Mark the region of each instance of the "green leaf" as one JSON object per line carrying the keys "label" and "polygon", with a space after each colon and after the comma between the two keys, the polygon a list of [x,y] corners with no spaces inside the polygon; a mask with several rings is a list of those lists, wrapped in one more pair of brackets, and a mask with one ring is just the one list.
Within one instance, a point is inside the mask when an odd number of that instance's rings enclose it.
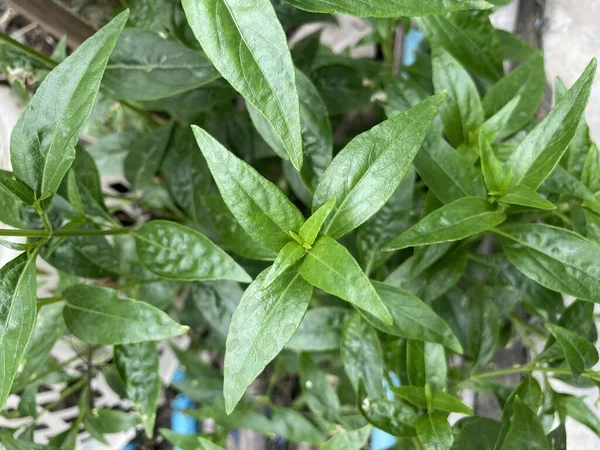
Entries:
{"label": "green leaf", "polygon": [[222,245],[239,255],[252,259],[272,261],[276,258],[277,253],[270,250],[261,245],[248,235],[244,229],[233,215],[219,194],[206,196],[202,198],[202,204],[209,216],[212,223],[222,239]]}
{"label": "green leaf", "polygon": [[507,161],[507,169],[513,171],[511,185],[523,184],[535,190],[543,182],[562,158],[575,134],[576,128],[582,117],[589,98],[596,69],[596,60],[594,59],[587,67],[579,79],[543,120],[519,145]]}
{"label": "green leaf", "polygon": [[[340,401],[334,388],[323,373],[319,368],[309,354],[303,353],[300,357],[300,379],[304,398],[305,397],[307,404],[311,411],[318,413],[335,414],[340,408]],[[339,339],[336,345],[339,346]]]}
{"label": "green leaf", "polygon": [[78,48],[46,77],[19,118],[11,136],[11,161],[15,175],[35,192],[37,200],[42,200],[52,196],[56,191],[75,158],[75,146],[81,132],[91,113],[105,68],[116,41],[128,17],[128,11],[124,11]]}
{"label": "green leaf", "polygon": [[22,389],[36,378],[42,371],[50,356],[51,351],[57,341],[62,335],[65,329],[65,325],[62,316],[64,302],[57,303],[44,306],[43,313],[37,315],[36,324],[21,362],[21,369],[15,379],[13,384],[12,391],[16,392]]}
{"label": "green leaf", "polygon": [[279,276],[267,289],[260,289],[267,275],[267,271],[262,272],[246,290],[233,315],[227,341],[225,360],[225,380],[224,389],[226,412],[231,413],[249,385],[277,355],[294,334],[306,312],[311,297],[312,289],[293,268]]}
{"label": "green leaf", "polygon": [[27,254],[23,254],[4,265],[0,270],[0,359],[4,362],[0,368],[0,409],[3,408],[20,365],[36,323],[36,307],[37,291],[35,261],[34,257],[29,258]]}
{"label": "green leaf", "polygon": [[497,139],[505,129],[509,123],[511,118],[517,109],[521,98],[520,96],[516,96],[505,105],[498,111],[490,117],[475,131],[475,135],[478,133],[482,133],[490,143]]}
{"label": "green leaf", "polygon": [[274,282],[278,277],[302,258],[303,258],[306,252],[305,248],[296,242],[292,241],[283,247],[273,264],[268,271],[267,275],[264,279],[260,289],[264,289]]}
{"label": "green leaf", "polygon": [[432,133],[427,138],[414,160],[415,168],[429,189],[444,203],[450,203],[464,197],[486,197],[486,192],[484,181],[480,171],[475,167],[469,159],[452,148],[441,136],[437,136]]}
{"label": "green leaf", "polygon": [[364,418],[375,427],[388,433],[394,436],[414,436],[415,432],[414,428],[418,415],[417,411],[410,405],[396,399],[392,401],[380,398],[367,398],[361,399],[364,395],[359,398],[359,409]]}
{"label": "green leaf", "polygon": [[532,189],[524,185],[510,187],[506,194],[498,199],[499,201],[510,204],[545,210],[551,210],[556,209],[556,206],[538,194]]}
{"label": "green leaf", "polygon": [[181,450],[222,450],[224,449],[199,435],[181,434],[168,429],[161,428],[160,433],[167,438],[168,441]]}
{"label": "green leaf", "polygon": [[196,126],[192,127],[199,146],[207,161],[210,169],[225,203],[244,229],[252,238],[265,247],[277,252],[291,240],[289,232],[299,230],[304,221],[302,214],[297,209],[277,187],[263,177],[253,168],[229,152],[217,141],[205,131]]}
{"label": "green leaf", "polygon": [[502,52],[495,28],[491,25],[488,12],[480,12],[470,11],[468,12],[461,12],[449,15],[436,15],[414,19],[417,25],[433,46],[443,47],[468,71],[476,75],[495,81],[501,78],[503,74],[502,57]]}
{"label": "green leaf", "polygon": [[334,61],[334,62],[316,67],[311,71],[310,76],[313,83],[324,103],[330,116],[338,116],[361,108],[370,103],[372,92],[372,87],[363,85],[363,76],[358,67],[342,62]]}
{"label": "green leaf", "polygon": [[276,434],[290,441],[297,442],[303,442],[317,445],[323,442],[321,431],[300,412],[290,408],[273,408],[273,415],[271,419],[272,425]]}
{"label": "green leaf", "polygon": [[137,426],[140,422],[139,418],[134,414],[114,409],[101,408],[100,410],[94,411],[89,420],[93,423],[96,430],[103,434],[110,434],[117,433],[128,430]]}
{"label": "green leaf", "polygon": [[499,450],[514,450],[526,448],[533,450],[550,450],[550,448],[540,421],[535,412],[518,397],[516,397],[513,406],[514,411],[510,427]]}
{"label": "green leaf", "polygon": [[493,6],[485,0],[457,0],[450,3],[442,0],[435,0],[424,2],[417,0],[403,0],[399,1],[389,0],[380,0],[375,3],[371,3],[357,2],[353,0],[333,0],[325,2],[316,0],[284,0],[288,3],[300,9],[313,12],[326,13],[332,13],[334,12],[362,17],[382,17],[380,18],[406,16],[410,17],[437,14],[442,14],[450,12],[473,9],[487,9]]}
{"label": "green leaf", "polygon": [[301,227],[298,234],[304,241],[310,245],[314,244],[315,241],[324,223],[334,207],[336,202],[336,198],[331,198],[314,212],[305,222]]}
{"label": "green leaf", "polygon": [[312,352],[332,350],[336,350],[339,346],[343,325],[352,311],[346,308],[332,306],[330,307],[321,307],[309,309],[293,337],[286,345],[286,349],[305,352]]}
{"label": "green leaf", "polygon": [[597,413],[586,404],[585,398],[577,397],[569,395],[555,394],[553,399],[557,410],[563,422],[567,416],[586,426],[597,435],[600,436],[600,420],[597,415]]}
{"label": "green leaf", "polygon": [[315,243],[311,250],[307,252],[299,267],[300,274],[312,285],[324,291],[351,303],[368,312],[386,324],[391,325],[392,321],[392,316],[377,294],[371,283],[347,249],[336,241],[327,236],[322,236]]}
{"label": "green leaf", "polygon": [[[461,402],[459,399],[442,391],[437,391],[432,393],[431,402],[431,408],[448,412],[455,412],[470,415],[474,414],[472,410]],[[399,387],[393,387],[392,390],[395,395],[415,405],[425,409],[427,408],[427,402],[425,390],[423,387],[417,386],[401,386]]]}
{"label": "green leaf", "polygon": [[340,348],[341,359],[345,370],[354,388],[355,392],[358,392],[359,386],[362,382],[369,396],[375,397],[379,397],[382,392],[383,366],[381,351],[376,332],[358,313],[355,313],[348,318],[344,326],[341,337]]}
{"label": "green leaf", "polygon": [[469,311],[469,317],[467,335],[467,347],[468,353],[471,357],[474,365],[482,365],[486,363],[494,356],[499,338],[498,324],[500,319],[498,310],[493,301],[487,297],[485,289],[479,289],[475,288],[470,298]]}
{"label": "green leaf", "polygon": [[501,242],[505,255],[518,270],[528,277],[545,287],[549,289],[576,297],[584,300],[600,302],[600,264],[597,257],[600,251],[600,245],[588,240],[573,232],[543,224],[518,224],[504,227],[496,231],[501,235]]}
{"label": "green leaf", "polygon": [[475,129],[483,123],[483,111],[476,85],[466,70],[442,47],[435,46],[432,50],[432,61],[433,81],[435,92],[448,92],[444,102],[440,107],[440,114],[444,127],[445,132],[453,146],[457,147],[464,142],[468,141],[470,131]]}
{"label": "green leaf", "polygon": [[391,251],[413,246],[427,245],[458,240],[480,233],[496,226],[503,222],[506,217],[500,210],[494,210],[488,200],[474,197],[466,197],[443,206],[429,214],[423,219],[388,243],[382,250]]}
{"label": "green leaf", "polygon": [[467,419],[464,425],[456,437],[451,450],[494,450],[495,445],[502,426],[500,422],[484,417],[476,417]]}
{"label": "green leaf", "polygon": [[356,137],[335,157],[322,178],[315,192],[313,210],[315,210],[332,198],[336,197],[336,205],[324,229],[325,234],[334,238],[340,237],[362,224],[377,212],[384,205],[397,189],[408,170],[425,137],[443,99],[443,94],[429,98],[407,111],[389,119]]}
{"label": "green leaf", "polygon": [[31,188],[21,181],[15,177],[13,173],[4,170],[0,170],[0,184],[5,190],[9,192],[27,205],[32,206],[36,201],[34,192]]}
{"label": "green leaf", "polygon": [[145,224],[135,233],[137,253],[141,262],[146,268],[162,278],[186,281],[224,279],[248,283],[252,281],[251,277],[227,254],[198,231],[170,221],[156,220]]}
{"label": "green leaf", "polygon": [[441,391],[445,386],[447,375],[447,368],[446,357],[444,347],[439,344],[419,341],[408,340],[407,343],[406,355],[407,373],[411,385],[422,387],[429,386],[435,391]]}
{"label": "green leaf", "polygon": [[458,340],[449,327],[434,311],[419,298],[404,290],[387,284],[373,281],[372,283],[377,293],[392,315],[393,324],[388,325],[369,314],[365,314],[366,319],[376,327],[386,333],[414,340],[426,341],[441,344],[458,353],[462,353],[462,348]]}
{"label": "green leaf", "polygon": [[154,433],[154,428],[157,406],[161,388],[161,382],[159,374],[159,354],[155,342],[141,342],[133,344],[115,346],[114,352],[115,362],[119,374],[126,387],[128,396],[134,403],[141,417],[147,437],[151,438]]}
{"label": "green leaf", "polygon": [[301,169],[303,160],[300,107],[296,85],[296,76],[285,35],[269,0],[252,0],[251,4],[237,0],[213,0],[203,1],[183,0],[183,6],[189,23],[205,53],[225,79],[252,105],[267,119],[280,138],[291,161],[297,170]]}
{"label": "green leaf", "polygon": [[188,216],[196,223],[202,223],[204,215],[202,200],[209,193],[211,185],[211,176],[207,164],[199,151],[193,134],[190,128],[182,130],[176,129],[172,142],[167,151],[162,164],[161,171],[166,175],[169,191],[173,198]]}
{"label": "green leaf", "polygon": [[424,415],[416,421],[416,431],[423,450],[447,450],[451,448],[453,441],[453,437],[452,430],[445,415],[439,412],[435,412]]}
{"label": "green leaf", "polygon": [[582,374],[584,370],[592,367],[598,362],[599,356],[594,344],[576,333],[555,324],[547,323],[544,325],[552,334],[563,350],[567,362],[574,376],[578,377]]}
{"label": "green leaf", "polygon": [[193,300],[198,310],[202,315],[210,327],[221,337],[223,342],[225,342],[229,328],[232,315],[242,296],[243,292],[238,283],[230,281],[217,281],[213,282],[197,282],[193,284],[190,292],[190,296]]}
{"label": "green leaf", "polygon": [[490,118],[497,114],[506,106],[517,97],[519,97],[518,103],[500,133],[501,137],[509,136],[522,128],[533,118],[538,109],[544,93],[546,85],[543,54],[538,51],[533,57],[513,70],[494,85],[487,91],[482,101],[483,108],[486,117]]}
{"label": "green leaf", "polygon": [[549,443],[552,450],[567,450],[567,440],[566,429],[565,424],[561,424],[553,430],[547,434],[547,438]]}
{"label": "green leaf", "polygon": [[117,292],[111,289],[79,284],[70,287],[62,294],[66,301],[63,312],[63,316],[68,330],[75,336],[85,342],[92,344],[110,345],[117,344],[127,344],[153,340],[161,340],[176,336],[186,332],[189,328],[180,325],[175,322],[165,313],[147,303],[126,298],[119,298]]}
{"label": "green leaf", "polygon": [[585,161],[581,178],[581,182],[589,188],[592,192],[596,192],[600,190],[600,155],[596,145],[592,144],[590,147]]}
{"label": "green leaf", "polygon": [[371,425],[367,425],[367,426],[354,430],[342,432],[329,439],[325,444],[321,446],[321,450],[359,450],[363,448],[371,433]]}
{"label": "green leaf", "polygon": [[124,161],[124,172],[125,176],[135,190],[143,190],[152,184],[153,179],[160,168],[171,137],[173,126],[173,122],[169,122],[148,133],[141,137],[131,148]]}
{"label": "green leaf", "polygon": [[136,101],[147,101],[167,97],[191,90],[213,81],[220,76],[212,64],[201,54],[192,50],[175,40],[165,39],[155,32],[132,28],[126,28],[118,40],[107,66],[103,81],[103,87],[116,99]]}

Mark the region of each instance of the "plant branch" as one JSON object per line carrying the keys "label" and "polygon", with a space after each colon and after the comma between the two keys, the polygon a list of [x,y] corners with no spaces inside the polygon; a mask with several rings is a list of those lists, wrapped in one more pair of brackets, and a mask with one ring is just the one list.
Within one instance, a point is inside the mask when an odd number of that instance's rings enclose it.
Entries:
{"label": "plant branch", "polygon": [[131,233],[133,230],[126,228],[113,228],[115,229],[99,230],[54,230],[50,231],[46,230],[0,230],[0,236],[19,237],[37,237],[41,238],[58,237],[98,236],[121,235]]}
{"label": "plant branch", "polygon": [[[478,380],[511,374],[522,373],[540,372],[549,373],[570,375],[573,372],[568,368],[556,368],[543,366],[527,365],[518,366],[477,373],[471,376],[465,381],[474,380]],[[586,370],[580,376],[591,379],[597,379],[600,375],[600,373],[592,370]]]}

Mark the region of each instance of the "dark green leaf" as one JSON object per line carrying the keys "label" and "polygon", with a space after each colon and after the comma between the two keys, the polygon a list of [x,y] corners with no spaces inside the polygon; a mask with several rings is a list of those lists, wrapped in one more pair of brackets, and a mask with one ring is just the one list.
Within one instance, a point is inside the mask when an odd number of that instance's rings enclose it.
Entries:
{"label": "dark green leaf", "polygon": [[363,84],[363,76],[357,68],[346,64],[336,63],[331,63],[315,68],[310,74],[311,80],[316,88],[326,107],[327,112],[333,116],[344,114],[361,108],[370,103],[372,91],[372,88]]}
{"label": "dark green leaf", "polygon": [[217,281],[211,282],[193,283],[190,294],[196,305],[198,310],[202,315],[210,327],[221,337],[224,343],[227,336],[232,315],[240,300],[243,292],[238,283],[229,281]]}
{"label": "dark green leaf", "polygon": [[227,348],[225,356],[225,376],[224,393],[227,413],[231,413],[249,385],[262,371],[269,362],[274,359],[296,331],[307,309],[313,288],[292,268],[280,276],[267,289],[259,289],[268,273],[263,271],[245,291],[233,315],[227,341]]}
{"label": "dark green leaf", "polygon": [[137,253],[142,264],[148,269],[157,275],[163,278],[186,281],[224,279],[248,283],[252,281],[251,277],[227,254],[198,231],[173,222],[156,220],[146,223],[135,233]]}
{"label": "dark green leaf", "polygon": [[37,200],[46,199],[55,193],[75,158],[75,146],[82,130],[91,112],[109,56],[126,21],[129,14],[126,10],[84,43],[50,73],[42,83],[20,117],[11,135],[11,160],[15,175],[35,192]]}
{"label": "dark green leaf", "polygon": [[445,132],[450,142],[456,147],[468,140],[470,131],[476,129],[484,120],[483,111],[476,85],[468,73],[453,56],[442,47],[435,46],[432,51],[433,84],[436,92],[446,91],[447,95],[444,102],[440,107],[440,114],[444,127]]}
{"label": "dark green leaf", "polygon": [[468,420],[457,435],[452,446],[452,450],[494,450],[495,446],[501,427],[501,423],[497,421],[484,417],[475,417]]}
{"label": "dark green leaf", "polygon": [[331,306],[333,307],[319,307],[308,310],[300,325],[290,341],[286,344],[286,348],[291,350],[312,352],[319,351],[336,350],[339,346],[341,334],[344,323],[352,310],[344,308]]}
{"label": "dark green leaf", "polygon": [[520,397],[516,397],[513,406],[514,411],[510,428],[504,439],[500,448],[502,450],[521,450],[525,448],[533,450],[550,450],[550,448],[543,429],[538,417],[532,409],[521,401]]}
{"label": "dark green leaf", "polygon": [[488,362],[494,355],[498,344],[499,336],[498,330],[499,316],[498,310],[492,300],[487,298],[485,289],[480,290],[476,289],[472,294],[469,307],[469,318],[467,334],[467,347],[468,353],[471,357],[474,365],[482,365]]}
{"label": "dark green leaf", "polygon": [[569,395],[557,394],[554,398],[556,408],[563,421],[564,421],[566,415],[584,425],[594,432],[596,435],[600,436],[600,420],[597,415],[598,414],[585,403],[585,398],[577,397]]}
{"label": "dark green leaf", "polygon": [[366,276],[356,261],[344,246],[327,236],[322,236],[317,240],[312,248],[306,255],[300,264],[299,271],[306,280],[314,286],[353,304],[358,307],[368,312],[386,324],[391,325],[392,317]]}
{"label": "dark green leaf", "polygon": [[583,337],[560,326],[549,323],[546,323],[545,326],[552,334],[563,350],[565,357],[574,376],[577,377],[581,375],[585,369],[589,369],[597,363],[599,358],[595,345]]}
{"label": "dark green leaf", "polygon": [[600,264],[597,257],[600,253],[600,246],[570,231],[542,224],[519,224],[500,228],[502,247],[506,256],[523,274],[549,289],[590,301],[600,301]]}
{"label": "dark green leaf", "polygon": [[365,222],[385,204],[397,189],[406,174],[428,131],[431,123],[443,99],[443,95],[437,95],[422,102],[410,110],[389,119],[354,138],[334,159],[326,171],[315,192],[313,210],[315,210],[332,198],[336,198],[336,206],[324,228],[325,234],[337,239]]}
{"label": "dark green leaf", "polygon": [[158,33],[132,28],[126,28],[121,35],[110,58],[103,80],[103,85],[113,97],[117,99],[137,101],[147,101],[167,97],[194,89],[210,82],[218,78],[219,74],[210,61],[200,54],[173,40],[162,38]]}
{"label": "dark green leaf", "polygon": [[358,313],[355,313],[349,317],[344,326],[341,337],[340,348],[341,357],[344,368],[356,392],[358,392],[359,385],[363,383],[369,396],[375,397],[379,397],[382,391],[383,369],[383,364],[380,346],[376,332]]}
{"label": "dark green leaf", "polygon": [[303,161],[300,109],[295,71],[287,44],[286,37],[269,0],[252,0],[252,5],[236,0],[213,0],[200,2],[189,0],[184,0],[183,6],[191,28],[207,55],[224,78],[251,104],[268,120],[279,136],[290,159],[296,169],[300,171]]}
{"label": "dark green leaf", "polygon": [[385,246],[383,250],[392,251],[412,246],[427,245],[458,240],[490,229],[505,221],[505,216],[500,210],[495,210],[488,200],[474,197],[466,197],[443,206],[429,214],[415,225],[395,238]]}
{"label": "dark green leaf", "polygon": [[95,429],[101,433],[106,434],[118,433],[136,427],[140,422],[139,418],[136,415],[115,409],[102,408],[97,411],[94,411],[92,416],[90,417],[90,421],[93,422]]}
{"label": "dark green leaf", "polygon": [[472,9],[487,9],[493,6],[484,0],[456,0],[450,3],[440,0],[435,0],[424,2],[417,0],[403,0],[399,1],[389,0],[380,0],[375,3],[365,3],[352,0],[333,0],[325,2],[314,0],[284,0],[288,3],[298,8],[312,12],[327,13],[332,13],[334,12],[362,17],[394,17],[409,16],[407,17],[430,15]]}
{"label": "dark green leaf", "polygon": [[199,435],[180,434],[168,429],[162,428],[160,431],[170,442],[182,450],[222,450],[224,449]]}
{"label": "dark green leaf", "polygon": [[366,398],[359,403],[360,411],[367,421],[377,428],[386,432],[394,436],[415,436],[414,426],[418,416],[416,411],[413,407],[406,403],[396,400],[391,401],[387,399],[375,398]]}
{"label": "dark green leaf", "polygon": [[[317,413],[335,413],[340,407],[340,401],[335,390],[324,374],[308,354],[305,353],[300,356],[300,377],[303,393],[310,410]],[[337,344],[339,347],[339,340]]]}
{"label": "dark green leaf", "polygon": [[408,340],[406,353],[407,369],[408,377],[411,385],[422,387],[429,385],[433,391],[442,391],[445,385],[447,376],[447,367],[445,351],[443,345],[432,343],[412,340]]}
{"label": "dark green leaf", "polygon": [[362,428],[350,431],[344,431],[334,436],[321,446],[321,450],[360,450],[367,441],[371,433],[372,426],[368,425]]}
{"label": "dark green leaf", "polygon": [[546,79],[544,71],[544,60],[541,53],[535,53],[529,60],[510,72],[487,91],[482,101],[483,107],[486,117],[492,117],[500,111],[513,99],[518,96],[520,98],[510,118],[501,131],[500,136],[508,136],[519,130],[529,122],[537,111],[546,87]]}
{"label": "dark green leaf", "polygon": [[451,448],[453,440],[452,430],[447,420],[446,416],[439,412],[435,412],[424,415],[416,421],[416,431],[423,450],[447,450]]}
{"label": "dark green leaf", "polygon": [[3,408],[20,365],[36,323],[36,306],[37,290],[35,264],[35,257],[29,258],[27,254],[23,254],[4,265],[0,270],[0,359],[4,362],[0,368],[0,408]]}
{"label": "dark green leaf", "polygon": [[68,329],[73,335],[85,342],[92,344],[110,345],[115,344],[126,344],[152,340],[161,340],[176,336],[186,332],[188,328],[180,325],[175,322],[165,313],[147,303],[126,298],[119,298],[117,292],[111,289],[79,284],[68,288],[63,294],[66,301],[63,312],[64,319]]}
{"label": "dark green leaf", "polygon": [[441,344],[461,354],[463,348],[446,323],[428,306],[421,300],[405,290],[382,283],[373,282],[376,291],[383,302],[389,310],[393,318],[393,325],[386,325],[380,320],[369,314],[364,315],[368,321],[386,333],[414,340],[428,341]]}
{"label": "dark green leaf", "polygon": [[292,240],[289,231],[298,231],[304,221],[303,216],[278,188],[260,175],[256,170],[229,152],[217,141],[205,131],[194,125],[193,130],[200,148],[205,157],[225,203],[248,234],[259,243],[271,250],[278,252],[287,243]]}
{"label": "dark green leaf", "polygon": [[[448,412],[455,412],[469,415],[473,415],[473,411],[465,405],[457,398],[442,391],[436,391],[432,393],[431,402],[431,408]],[[428,407],[425,389],[419,386],[401,386],[392,388],[395,395],[417,406],[425,409]]]}
{"label": "dark green leaf", "polygon": [[535,190],[543,182],[562,158],[575,134],[576,126],[581,119],[588,101],[596,68],[596,61],[594,58],[579,79],[543,120],[517,147],[507,162],[507,169],[513,171],[511,185],[523,184]]}
{"label": "dark green leaf", "polygon": [[27,185],[16,178],[13,173],[4,170],[0,170],[0,184],[4,189],[12,194],[27,205],[32,206],[36,200],[34,191]]}

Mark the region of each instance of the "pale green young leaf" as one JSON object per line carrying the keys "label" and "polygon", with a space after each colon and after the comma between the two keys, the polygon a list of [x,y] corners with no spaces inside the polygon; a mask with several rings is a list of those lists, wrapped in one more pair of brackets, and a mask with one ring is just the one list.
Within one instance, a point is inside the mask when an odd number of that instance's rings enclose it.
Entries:
{"label": "pale green young leaf", "polygon": [[481,173],[472,163],[469,159],[457,151],[442,137],[432,133],[426,139],[421,149],[415,158],[414,165],[419,175],[432,192],[444,203],[449,203],[464,197],[486,197],[486,191],[484,181]]}
{"label": "pale green young leaf", "polygon": [[468,73],[455,58],[442,47],[434,46],[432,50],[432,61],[433,81],[435,92],[448,92],[444,102],[440,107],[440,114],[444,127],[444,131],[455,148],[468,140],[470,131],[474,130],[482,124],[484,120],[483,111],[480,98],[475,83]]}
{"label": "pale green young leaf", "polygon": [[556,209],[555,205],[541,196],[532,189],[524,185],[518,185],[509,188],[505,195],[499,198],[498,201],[510,204],[524,206],[537,209],[548,210]]}
{"label": "pale green young leaf", "polygon": [[453,438],[452,430],[444,414],[438,412],[434,412],[425,415],[418,419],[416,423],[416,432],[423,450],[447,450],[452,446]]}
{"label": "pale green young leaf", "polygon": [[[434,409],[449,412],[454,412],[473,416],[474,412],[457,398],[442,391],[436,391],[432,393],[431,402],[431,408]],[[395,395],[415,405],[425,409],[427,408],[427,401],[424,387],[418,386],[402,386],[398,387],[393,387],[392,390]]]}
{"label": "pale green young leaf", "polygon": [[152,340],[161,340],[180,335],[187,331],[188,327],[182,326],[175,322],[164,312],[145,302],[126,298],[119,298],[117,292],[111,289],[79,284],[70,287],[63,293],[66,303],[63,310],[63,315],[67,328],[74,336],[83,341],[92,344],[110,345],[135,343]]}
{"label": "pale green young leaf", "polygon": [[135,234],[137,253],[142,264],[149,270],[162,278],[186,281],[224,279],[248,283],[252,281],[251,277],[226,253],[201,233],[191,228],[173,222],[161,220],[154,220],[143,225]]}
{"label": "pale green young leaf", "polygon": [[376,398],[381,396],[382,391],[383,367],[383,363],[381,351],[377,335],[375,331],[358,313],[354,313],[346,322],[341,335],[340,348],[341,359],[345,370],[354,388],[357,393],[362,382],[368,395]]}
{"label": "pale green young leaf", "polygon": [[141,101],[155,100],[192,90],[219,78],[219,74],[210,61],[203,55],[174,40],[164,38],[155,32],[132,28],[126,28],[122,33],[117,42],[106,69],[103,81],[103,86],[112,97],[122,100]]}
{"label": "pale green young leaf", "polygon": [[416,224],[392,240],[384,247],[383,251],[391,251],[413,246],[426,245],[459,240],[490,229],[502,223],[506,217],[501,211],[497,210],[485,199],[473,197],[466,197],[443,206],[428,215]]}
{"label": "pale green young leaf", "polygon": [[425,100],[411,109],[383,122],[353,139],[334,159],[326,171],[315,192],[313,210],[315,210],[332,198],[336,198],[336,205],[324,229],[325,234],[337,239],[363,223],[376,213],[394,193],[409,169],[426,135],[443,99],[443,93]]}
{"label": "pale green young leaf", "polygon": [[225,358],[225,374],[224,391],[226,412],[231,413],[249,385],[280,352],[296,331],[308,307],[312,293],[312,287],[292,268],[279,276],[267,289],[259,289],[267,275],[267,271],[262,272],[245,291],[233,315],[227,339]]}
{"label": "pale green young leaf", "polygon": [[263,177],[252,167],[231,153],[205,131],[197,126],[192,126],[193,130],[200,149],[203,153],[225,203],[243,228],[252,238],[265,247],[277,252],[291,240],[289,232],[299,230],[304,222],[304,218],[300,212],[277,187]]}
{"label": "pale green young leaf", "polygon": [[371,424],[355,430],[340,432],[329,439],[325,444],[321,446],[321,450],[359,450],[363,448],[371,433]]}
{"label": "pale green young leaf", "polygon": [[158,401],[161,389],[161,382],[159,372],[159,353],[155,342],[141,342],[132,344],[115,346],[114,352],[115,364],[120,377],[124,384],[129,398],[133,401],[142,420],[147,438],[153,437]]}
{"label": "pale green young leaf", "polygon": [[481,167],[485,182],[486,185],[490,194],[497,195],[506,192],[512,174],[507,174],[504,168],[498,159],[487,137],[484,133],[480,132],[477,136],[478,145],[481,161]]}
{"label": "pale green young leaf", "polygon": [[331,198],[311,215],[301,227],[298,234],[304,241],[310,245],[314,244],[315,241],[324,223],[334,207],[336,202],[336,198]]}
{"label": "pale green young leaf", "polygon": [[306,254],[306,249],[301,245],[294,241],[287,244],[282,248],[273,264],[268,270],[267,274],[262,283],[259,289],[265,289],[270,285],[283,273],[302,258]]}
{"label": "pale green young leaf", "polygon": [[492,142],[500,135],[501,135],[509,124],[510,120],[517,112],[517,108],[521,100],[521,96],[516,96],[499,110],[481,124],[474,134],[483,133],[488,141],[488,142]]}
{"label": "pale green young leaf", "polygon": [[550,174],[563,156],[575,134],[576,128],[582,117],[589,98],[597,64],[594,58],[577,81],[538,126],[534,128],[518,146],[508,160],[506,165],[507,169],[513,171],[511,185],[523,184],[533,189],[537,188]]}
{"label": "pale green young leaf", "polygon": [[352,311],[347,308],[332,306],[327,306],[309,309],[293,337],[286,345],[286,349],[302,352],[312,352],[332,350],[338,349],[343,326],[347,318]]}
{"label": "pale green young leaf", "polygon": [[385,333],[410,339],[436,343],[441,344],[458,353],[462,353],[462,348],[458,340],[449,327],[431,308],[420,299],[407,291],[391,285],[373,281],[372,283],[377,293],[392,315],[393,323],[389,326],[370,314],[365,314],[365,318],[376,327]]}
{"label": "pale green young leaf", "polygon": [[597,257],[600,253],[600,245],[581,236],[571,231],[543,224],[517,224],[503,227],[497,230],[501,237],[501,242],[505,255],[518,270],[528,277],[547,288],[585,300],[596,302],[600,302],[600,263]]}
{"label": "pale green young leaf", "polygon": [[288,155],[295,168],[299,171],[303,165],[302,132],[299,102],[295,71],[284,32],[276,16],[275,11],[269,0],[253,0],[249,3],[241,0],[183,0],[183,6],[188,22],[206,54],[224,78],[251,104],[267,119],[280,138]]}
{"label": "pale green young leaf", "polygon": [[300,274],[312,285],[322,290],[349,302],[373,315],[387,325],[392,325],[392,317],[389,311],[377,294],[371,283],[358,264],[346,248],[333,239],[327,236],[321,236],[303,259],[299,267]]}
{"label": "pale green young leaf", "polygon": [[497,115],[518,97],[516,107],[499,133],[501,137],[509,136],[525,126],[534,116],[537,111],[546,87],[546,79],[544,69],[544,61],[542,53],[538,52],[533,56],[513,70],[494,85],[487,91],[482,101],[483,108],[487,118],[491,118]]}
{"label": "pale green young leaf", "polygon": [[592,367],[598,362],[599,356],[594,344],[590,342],[585,338],[570,330],[554,324],[546,323],[545,327],[549,330],[563,350],[567,362],[574,376],[578,377],[582,374],[584,370]]}
{"label": "pale green young leaf", "polygon": [[35,263],[35,258],[31,257],[26,254],[22,254],[9,262],[0,269],[0,358],[3,362],[0,368],[0,410],[4,407],[28,344],[36,323],[36,309],[37,289]]}
{"label": "pale green young leaf", "polygon": [[224,449],[205,438],[199,435],[181,434],[169,429],[161,428],[160,433],[166,437],[168,441],[181,450],[224,450]]}
{"label": "pale green young leaf", "polygon": [[129,11],[124,11],[85,42],[51,72],[44,80],[19,118],[11,136],[11,161],[15,175],[35,192],[37,200],[42,200],[52,196],[56,191],[75,158],[75,147],[80,134],[92,111],[106,65],[120,33],[129,15]]}
{"label": "pale green young leaf", "polygon": [[333,0],[325,2],[317,0],[284,0],[288,3],[297,8],[312,12],[327,13],[338,13],[363,17],[378,17],[383,18],[409,16],[407,17],[441,14],[463,10],[476,9],[488,9],[492,7],[492,4],[484,0],[456,0],[451,2],[447,2],[443,0],[436,0],[425,2],[418,0],[403,0],[399,1],[389,0],[379,0],[374,3],[366,3],[353,0]]}

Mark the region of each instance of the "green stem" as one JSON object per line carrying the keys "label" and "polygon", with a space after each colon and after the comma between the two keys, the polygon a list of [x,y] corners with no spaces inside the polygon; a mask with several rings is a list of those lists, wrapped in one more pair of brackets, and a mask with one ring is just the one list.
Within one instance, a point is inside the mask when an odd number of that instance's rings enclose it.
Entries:
{"label": "green stem", "polygon": [[[572,371],[568,368],[560,368],[544,367],[530,365],[518,366],[473,374],[469,379],[471,380],[475,379],[476,380],[490,378],[510,374],[522,373],[539,372],[571,375]],[[583,372],[582,376],[587,378],[594,379],[600,375],[597,371],[587,370]]]}
{"label": "green stem", "polygon": [[38,299],[37,304],[38,308],[42,307],[43,306],[59,302],[63,300],[63,296],[55,296],[51,297],[43,298]]}
{"label": "green stem", "polygon": [[113,228],[115,229],[101,230],[55,230],[51,231],[43,230],[0,230],[0,236],[21,237],[38,237],[42,238],[49,237],[66,237],[89,236],[96,236],[119,235],[127,234],[134,231],[128,228]]}

